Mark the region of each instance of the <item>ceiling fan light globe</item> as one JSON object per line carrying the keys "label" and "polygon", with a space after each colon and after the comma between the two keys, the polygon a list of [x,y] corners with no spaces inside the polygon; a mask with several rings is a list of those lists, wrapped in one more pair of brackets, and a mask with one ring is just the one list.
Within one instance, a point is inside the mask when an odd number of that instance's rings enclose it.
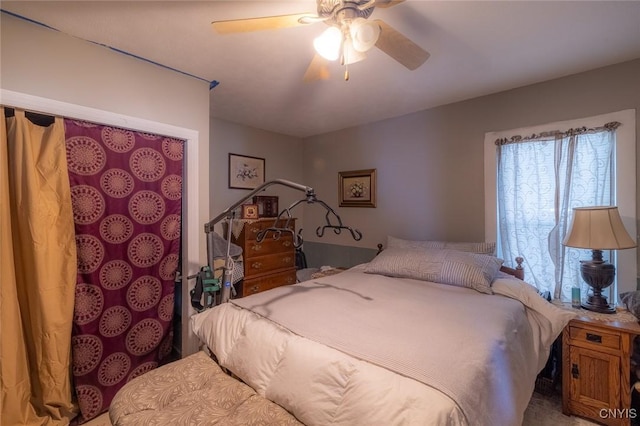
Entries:
{"label": "ceiling fan light globe", "polygon": [[366,53],[358,51],[354,49],[353,44],[350,39],[346,39],[343,45],[343,49],[344,63],[348,65],[356,63],[366,59]]}
{"label": "ceiling fan light globe", "polygon": [[375,22],[369,21],[363,18],[355,18],[349,27],[354,49],[360,52],[365,52],[372,48],[376,43],[380,34],[380,26]]}
{"label": "ceiling fan light globe", "polygon": [[319,36],[315,38],[313,44],[316,52],[327,60],[334,61],[338,59],[342,41],[342,32],[336,27],[329,27]]}

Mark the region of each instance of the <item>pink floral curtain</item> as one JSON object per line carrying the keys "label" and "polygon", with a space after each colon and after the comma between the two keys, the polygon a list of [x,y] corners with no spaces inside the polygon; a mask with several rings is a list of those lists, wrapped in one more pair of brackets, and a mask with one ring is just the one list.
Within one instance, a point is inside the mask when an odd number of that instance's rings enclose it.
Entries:
{"label": "pink floral curtain", "polygon": [[84,422],[107,410],[114,395],[126,382],[156,367],[170,356],[173,336],[172,323],[174,307],[174,279],[180,252],[183,141],[157,135],[66,119],[65,134],[78,257],[78,269],[72,341],[72,372],[81,415],[78,422]]}

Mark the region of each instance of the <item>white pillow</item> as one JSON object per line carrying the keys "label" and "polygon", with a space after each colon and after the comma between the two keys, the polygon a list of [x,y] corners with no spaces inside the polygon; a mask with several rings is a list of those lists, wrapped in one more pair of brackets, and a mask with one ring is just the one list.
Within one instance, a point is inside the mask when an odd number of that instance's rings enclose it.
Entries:
{"label": "white pillow", "polygon": [[481,242],[477,243],[473,242],[452,242],[440,241],[418,240],[407,240],[398,238],[391,236],[387,236],[387,248],[427,248],[448,249],[481,254],[486,254],[495,255],[496,242]]}
{"label": "white pillow", "polygon": [[400,278],[409,278],[464,287],[470,288],[483,293],[492,294],[491,285],[504,261],[493,256],[446,249],[421,248],[387,248],[365,266],[364,272]]}

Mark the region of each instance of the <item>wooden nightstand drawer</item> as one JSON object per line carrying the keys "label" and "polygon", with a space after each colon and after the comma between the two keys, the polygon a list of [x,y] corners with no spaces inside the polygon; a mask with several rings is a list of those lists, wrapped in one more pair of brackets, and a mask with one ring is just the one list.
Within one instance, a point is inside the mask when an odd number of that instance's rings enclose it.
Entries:
{"label": "wooden nightstand drawer", "polygon": [[620,349],[620,335],[605,332],[601,330],[594,330],[580,327],[570,326],[570,336],[574,343],[580,342],[593,345],[615,349]]}

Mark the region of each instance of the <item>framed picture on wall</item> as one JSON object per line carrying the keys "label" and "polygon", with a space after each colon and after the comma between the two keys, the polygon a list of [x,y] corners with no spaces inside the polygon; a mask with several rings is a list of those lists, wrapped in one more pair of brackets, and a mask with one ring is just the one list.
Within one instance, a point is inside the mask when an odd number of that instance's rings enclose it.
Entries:
{"label": "framed picture on wall", "polygon": [[265,182],[265,159],[263,158],[249,156],[229,153],[229,188],[244,189],[254,189]]}
{"label": "framed picture on wall", "polygon": [[339,172],[339,207],[376,207],[376,169],[368,169],[366,170],[360,170]]}

